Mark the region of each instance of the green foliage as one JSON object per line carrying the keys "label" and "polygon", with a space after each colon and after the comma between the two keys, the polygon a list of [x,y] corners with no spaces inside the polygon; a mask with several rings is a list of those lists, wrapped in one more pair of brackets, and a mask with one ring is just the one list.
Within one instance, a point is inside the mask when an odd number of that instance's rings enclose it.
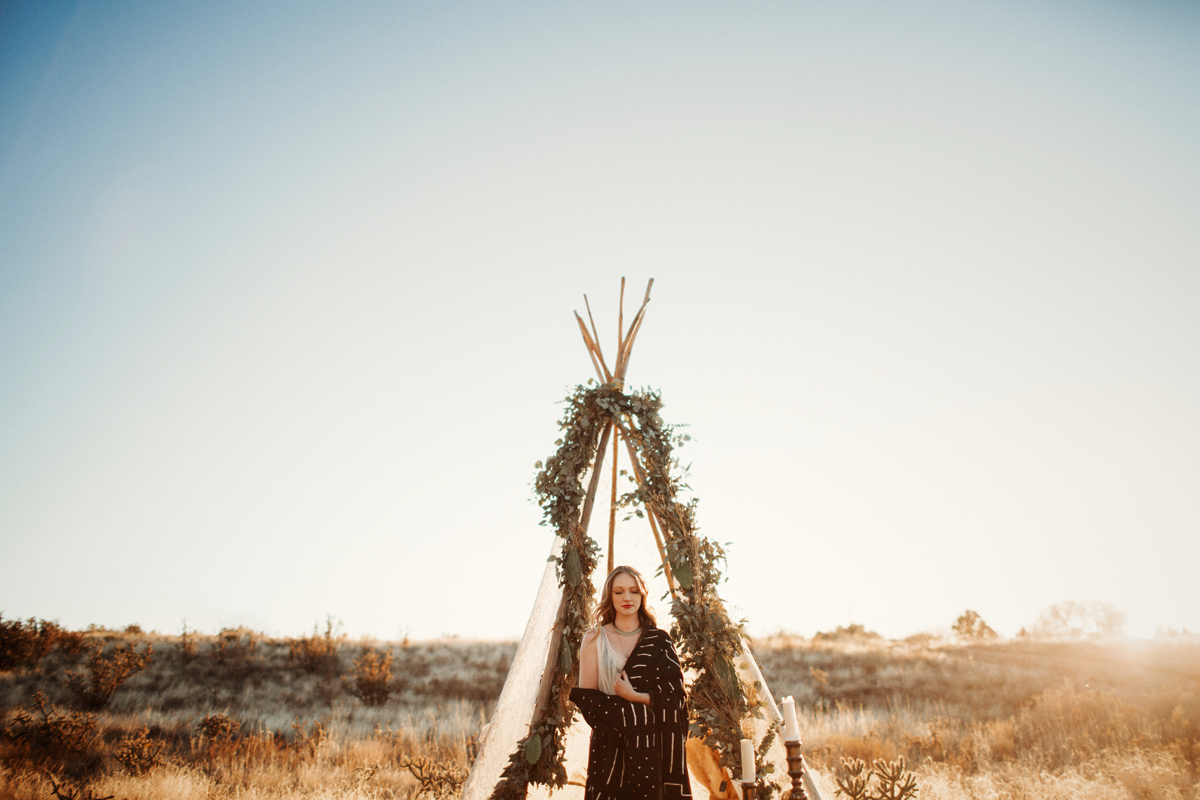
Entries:
{"label": "green foliage", "polygon": [[838,793],[852,800],[907,800],[917,797],[918,791],[915,776],[907,770],[905,759],[902,757],[895,761],[875,760],[869,771],[865,762],[860,758],[841,759],[841,769],[837,777]]}
{"label": "green foliage", "polygon": [[996,639],[998,635],[982,618],[977,612],[968,609],[957,618],[953,626],[953,630],[958,637],[965,641],[982,641]]}
{"label": "green foliage", "polygon": [[364,702],[367,706],[381,706],[387,703],[392,693],[392,671],[393,657],[390,652],[381,654],[373,650],[363,653],[354,663],[353,683],[347,686],[347,691]]}
{"label": "green foliage", "polygon": [[101,645],[93,644],[89,655],[86,674],[81,670],[73,670],[66,673],[67,686],[74,697],[78,707],[84,710],[96,710],[107,706],[116,690],[130,677],[149,666],[154,649],[148,643],[141,652],[137,651],[134,644],[117,645],[107,652]]}

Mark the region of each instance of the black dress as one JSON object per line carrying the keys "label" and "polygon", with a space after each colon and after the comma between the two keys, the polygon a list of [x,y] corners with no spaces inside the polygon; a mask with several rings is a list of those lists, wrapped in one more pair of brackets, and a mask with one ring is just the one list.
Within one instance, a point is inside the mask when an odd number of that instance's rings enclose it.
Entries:
{"label": "black dress", "polygon": [[570,696],[592,729],[585,796],[585,800],[679,800],[692,797],[686,761],[688,719],[682,673],[675,650],[667,633],[652,625],[644,630],[638,643],[627,659],[624,669],[634,690],[650,695],[650,704],[635,703],[596,689],[572,689]]}

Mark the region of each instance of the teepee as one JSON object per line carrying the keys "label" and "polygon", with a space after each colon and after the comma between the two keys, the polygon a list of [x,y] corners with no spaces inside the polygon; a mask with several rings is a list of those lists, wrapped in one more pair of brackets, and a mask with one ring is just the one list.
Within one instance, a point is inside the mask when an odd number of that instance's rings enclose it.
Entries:
{"label": "teepee", "polygon": [[[643,302],[627,327],[624,323],[622,277],[616,357],[611,370],[604,356],[586,295],[587,322],[576,312],[575,316],[598,380],[577,388],[568,401],[559,451],[542,466],[535,484],[547,522],[557,531],[534,605],[492,717],[482,733],[473,767],[463,789],[462,800],[540,800],[552,793],[557,800],[583,800],[590,729],[566,698],[578,669],[578,643],[588,627],[596,590],[590,576],[599,563],[600,548],[588,533],[597,496],[608,497],[606,575],[616,563],[632,564],[648,577],[648,602],[657,597],[669,601],[676,643],[688,682],[693,730],[687,747],[693,794],[699,800],[739,800],[741,787],[732,772],[740,738],[754,741],[760,798],[786,797],[793,784],[788,780],[789,759],[780,735],[782,716],[750,651],[716,591],[721,548],[695,532],[694,505],[677,501],[678,477],[671,475],[672,428],[661,423],[658,396],[650,392],[626,393],[624,383],[633,345],[641,327],[654,281],[649,280]],[[806,768],[791,797],[821,800],[822,792]],[[625,506],[648,522],[650,537],[642,525],[618,524],[618,507]],[[789,745],[793,777],[802,764],[798,742]],[[618,495],[622,476],[633,490]],[[617,467],[623,450],[629,470]],[[659,611],[660,626],[668,627],[668,619]],[[604,467],[611,448],[611,465]]]}

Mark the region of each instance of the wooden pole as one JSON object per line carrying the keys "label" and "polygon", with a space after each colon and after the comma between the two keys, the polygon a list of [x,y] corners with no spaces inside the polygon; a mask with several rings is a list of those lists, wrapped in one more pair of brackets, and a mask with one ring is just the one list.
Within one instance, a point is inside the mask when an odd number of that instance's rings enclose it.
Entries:
{"label": "wooden pole", "polygon": [[577,544],[582,544],[582,538],[586,533],[590,519],[609,438],[613,430],[613,422],[609,421],[602,433],[597,450],[596,459],[593,465],[592,475],[583,505],[580,521],[574,534]]}
{"label": "wooden pole", "polygon": [[619,355],[623,347],[624,334],[623,323],[623,299],[625,287],[625,279],[622,275],[620,288],[619,307],[618,336],[618,347],[617,351]]}
{"label": "wooden pole", "polygon": [[605,364],[599,343],[600,339],[595,325],[587,295],[584,294],[585,305],[591,326],[592,334],[592,338],[597,354],[600,358],[602,364]]}
{"label": "wooden pole", "polygon": [[641,325],[646,307],[650,299],[650,294],[654,279],[650,278],[643,303],[631,323],[629,331],[625,337],[620,351],[617,357],[616,375],[619,380],[623,380],[626,372],[633,344]]}
{"label": "wooden pole", "polygon": [[[675,582],[656,519],[656,512],[647,505],[647,516],[664,569],[664,575],[667,580],[670,591],[673,598],[677,597]],[[633,470],[639,486],[644,487],[647,483],[645,473],[638,460],[628,435],[624,439]],[[665,523],[662,528],[666,528]]]}
{"label": "wooden pole", "polygon": [[[553,674],[558,668],[562,635],[562,625],[566,594],[564,589],[563,597],[560,601],[556,622],[552,631],[550,645],[543,671],[531,724],[531,728],[541,718],[548,700]],[[609,437],[613,429],[613,423],[609,422],[606,426],[602,434],[580,518],[573,535],[576,545],[580,546],[587,529],[598,486],[600,472],[602,468]]]}
{"label": "wooden pole", "polygon": [[605,364],[604,365],[602,354],[599,355],[599,361],[597,361],[597,348],[591,338],[581,317],[580,317],[576,311],[575,315],[583,336],[585,343],[594,366],[603,384],[609,383],[612,379]]}
{"label": "wooden pole", "polygon": [[620,436],[618,431],[614,430],[613,441],[613,458],[612,469],[608,545],[608,573],[612,572],[614,565],[615,519],[617,503],[618,459],[618,451]]}

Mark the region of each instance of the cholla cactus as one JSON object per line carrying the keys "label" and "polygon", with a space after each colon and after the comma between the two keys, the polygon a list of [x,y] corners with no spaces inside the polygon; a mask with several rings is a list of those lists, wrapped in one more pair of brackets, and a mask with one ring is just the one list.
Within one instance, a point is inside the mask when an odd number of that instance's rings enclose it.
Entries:
{"label": "cholla cactus", "polygon": [[837,776],[838,793],[852,800],[913,800],[917,795],[918,790],[914,774],[907,770],[905,759],[901,757],[897,761],[891,762],[880,760],[875,760],[870,770],[861,758],[841,759],[842,775]]}

